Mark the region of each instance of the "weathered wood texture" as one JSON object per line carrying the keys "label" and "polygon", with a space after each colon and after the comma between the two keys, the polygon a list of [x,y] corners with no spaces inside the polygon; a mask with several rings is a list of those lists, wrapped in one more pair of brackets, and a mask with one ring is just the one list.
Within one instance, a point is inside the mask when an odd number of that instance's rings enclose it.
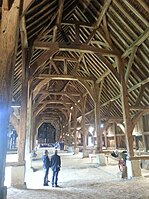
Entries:
{"label": "weathered wood texture", "polygon": [[4,125],[0,125],[0,156],[0,169],[1,167],[0,176],[0,187],[3,187],[4,183],[5,167],[5,161],[7,146],[7,132],[8,126],[9,112],[11,103],[12,83],[13,78],[14,68],[16,53],[18,37],[18,28],[19,28],[18,24],[19,16],[20,0],[15,0],[10,10],[5,9],[5,7],[2,7],[2,16],[1,25],[0,32],[1,30],[0,39],[0,53],[1,51],[0,60],[0,82],[1,80],[0,89],[0,123]]}

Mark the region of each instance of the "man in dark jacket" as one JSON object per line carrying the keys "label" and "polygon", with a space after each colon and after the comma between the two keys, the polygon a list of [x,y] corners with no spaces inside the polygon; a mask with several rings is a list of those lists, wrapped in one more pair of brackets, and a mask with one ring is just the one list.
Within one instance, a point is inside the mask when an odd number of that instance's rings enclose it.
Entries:
{"label": "man in dark jacket", "polygon": [[48,186],[48,181],[49,183],[48,178],[50,164],[50,160],[48,156],[48,150],[45,150],[44,155],[42,157],[43,164],[44,174],[44,181],[43,185],[46,186]]}
{"label": "man in dark jacket", "polygon": [[51,156],[51,168],[53,173],[52,176],[52,186],[53,188],[55,184],[55,187],[59,187],[57,183],[58,181],[58,174],[60,170],[61,164],[61,159],[59,155],[57,155],[57,150],[55,150],[54,155]]}

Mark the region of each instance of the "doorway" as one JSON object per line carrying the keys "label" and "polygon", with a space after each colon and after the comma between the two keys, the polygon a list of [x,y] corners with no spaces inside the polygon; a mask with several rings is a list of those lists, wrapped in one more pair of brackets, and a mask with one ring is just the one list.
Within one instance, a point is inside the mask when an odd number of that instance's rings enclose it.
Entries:
{"label": "doorway", "polygon": [[38,131],[38,135],[37,140],[38,140],[38,144],[54,144],[56,140],[55,137],[56,139],[56,130],[54,126],[50,123],[44,123],[39,127]]}

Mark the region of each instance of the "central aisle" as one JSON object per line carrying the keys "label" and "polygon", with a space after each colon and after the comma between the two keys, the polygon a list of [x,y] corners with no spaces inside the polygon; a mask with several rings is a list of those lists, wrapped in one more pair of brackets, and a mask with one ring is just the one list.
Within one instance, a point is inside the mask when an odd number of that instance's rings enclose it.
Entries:
{"label": "central aisle", "polygon": [[[52,188],[50,182],[48,187],[43,187],[43,176],[41,156],[42,156],[42,150],[38,151],[38,155],[36,159],[31,163],[34,168],[34,172],[30,170],[27,170],[26,180],[27,186],[27,190],[23,190],[12,188],[8,188],[8,199],[49,199],[107,199],[128,198],[149,199],[149,188],[148,190],[149,179],[144,177],[137,178],[130,180],[124,180],[120,179],[120,173],[117,165],[117,161],[113,158],[109,158],[109,164],[106,166],[99,166],[95,163],[91,163],[89,158],[82,158],[78,155],[74,155],[71,153],[63,152],[59,151],[62,161],[62,167],[59,176],[58,185],[59,183],[60,188]],[[51,171],[49,174],[49,179],[51,182]]]}

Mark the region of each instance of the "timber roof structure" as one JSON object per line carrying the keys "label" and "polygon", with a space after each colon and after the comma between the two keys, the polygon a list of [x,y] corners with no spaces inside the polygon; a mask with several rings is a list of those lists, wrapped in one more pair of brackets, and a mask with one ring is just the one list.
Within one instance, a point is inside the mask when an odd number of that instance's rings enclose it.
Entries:
{"label": "timber roof structure", "polygon": [[124,67],[125,75],[125,80],[128,89],[130,110],[132,117],[139,109],[149,109],[149,0],[49,0],[30,0],[30,4],[23,8],[22,14],[20,18],[20,28],[13,84],[13,103],[21,103],[22,77],[22,52],[26,51],[25,64],[29,73],[30,93],[32,93],[34,114],[37,120],[48,120],[57,119],[59,122],[68,120],[68,113],[77,106],[77,118],[81,117],[82,106],[80,102],[86,100],[85,111],[86,119],[86,123],[91,123],[94,119],[95,100],[97,100],[100,106],[100,115],[102,120],[105,121],[109,119],[123,119],[120,85],[120,79],[121,67]]}

